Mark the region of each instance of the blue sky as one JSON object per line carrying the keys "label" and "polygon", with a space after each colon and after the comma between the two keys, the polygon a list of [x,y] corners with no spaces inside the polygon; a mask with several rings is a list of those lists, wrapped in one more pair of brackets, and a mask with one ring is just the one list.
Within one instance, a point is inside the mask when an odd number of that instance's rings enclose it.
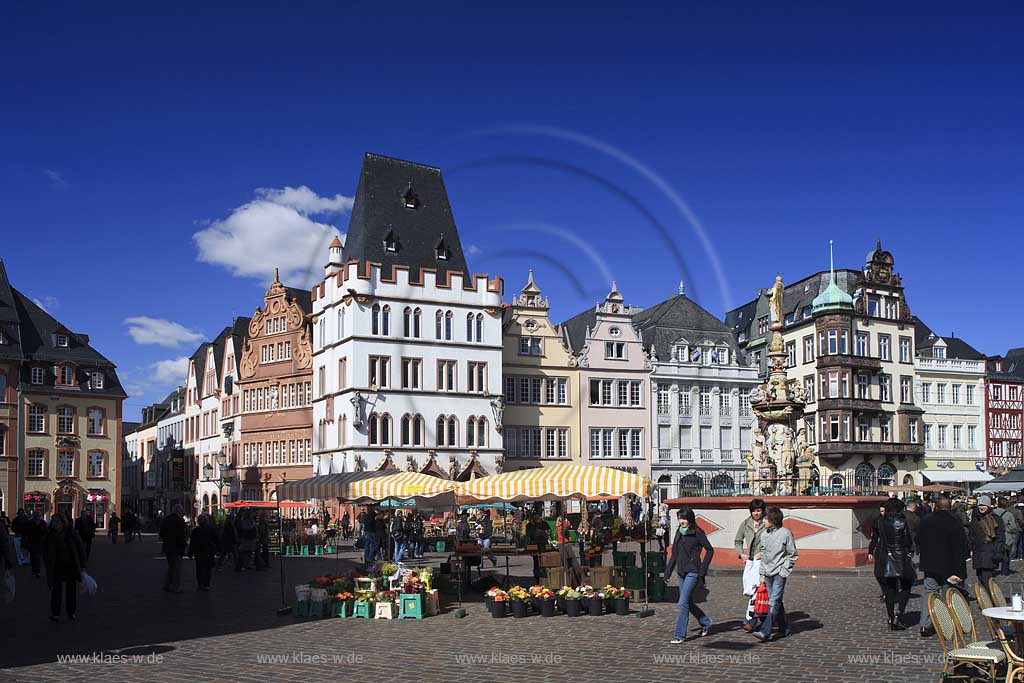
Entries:
{"label": "blue sky", "polygon": [[943,335],[954,332],[990,355],[1024,344],[1018,254],[1022,253],[1024,11],[1018,3],[674,3],[560,8],[548,3],[487,8],[478,3],[183,3],[173,4],[7,2],[0,29],[4,105],[0,109],[0,202],[4,237],[0,251],[13,282],[117,363],[133,394],[125,411],[129,417],[170,389],[177,360],[259,303],[273,264],[280,262],[294,285],[303,284],[302,264],[322,262],[317,245],[336,227],[343,232],[363,152],[372,151],[442,166],[471,268],[505,276],[507,296],[518,290],[532,266],[560,321],[602,297],[614,277],[629,302],[648,306],[675,292],[685,276],[688,293],[717,315],[749,299],[781,270],[787,282],[828,266],[827,240],[835,239],[837,265],[858,268],[878,237],[894,254],[913,310]]}

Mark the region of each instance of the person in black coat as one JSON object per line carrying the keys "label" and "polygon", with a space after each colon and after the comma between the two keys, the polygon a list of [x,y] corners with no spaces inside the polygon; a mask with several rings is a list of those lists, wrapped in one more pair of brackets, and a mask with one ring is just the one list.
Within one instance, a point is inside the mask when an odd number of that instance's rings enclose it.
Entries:
{"label": "person in black coat", "polygon": [[910,589],[916,577],[916,571],[913,565],[913,540],[909,524],[903,510],[903,504],[899,499],[891,498],[885,502],[886,512],[879,527],[877,554],[881,557],[882,573],[885,583],[885,600],[890,630],[904,630],[909,626],[905,621],[904,612],[910,597]]}
{"label": "person in black coat", "polygon": [[696,617],[700,625],[699,637],[707,636],[713,621],[694,602],[692,598],[694,590],[699,587],[703,588],[707,572],[714,554],[714,550],[703,531],[697,526],[693,510],[684,506],[677,511],[678,529],[672,544],[672,551],[665,568],[664,579],[668,583],[674,571],[678,577],[680,595],[678,605],[679,611],[672,644],[682,643],[685,639],[690,613]]}
{"label": "person in black coat", "polygon": [[199,515],[197,527],[192,531],[188,549],[188,556],[195,561],[195,566],[198,590],[209,591],[218,545],[216,533],[209,515],[204,513]]}
{"label": "person in black coat", "polygon": [[951,578],[961,579],[955,585],[961,585],[966,576],[967,542],[960,519],[952,513],[950,498],[941,495],[935,502],[935,511],[924,518],[919,527],[917,540],[920,551],[920,569],[924,576],[924,588],[926,592],[922,597],[919,626],[922,637],[929,637],[935,633],[927,606],[928,594],[940,594],[941,589],[948,584]]}
{"label": "person in black coat", "polygon": [[78,584],[81,580],[86,564],[85,549],[81,540],[72,527],[70,520],[62,513],[58,512],[53,515],[41,545],[47,573],[47,582],[51,592],[51,621],[58,622],[61,610],[62,591],[65,597],[65,608],[69,619],[74,620],[77,604]]}
{"label": "person in black coat", "polygon": [[1005,551],[1005,530],[1003,522],[997,514],[993,514],[991,496],[983,495],[978,497],[976,510],[972,517],[970,527],[970,537],[972,553],[972,563],[979,581],[987,588],[990,580],[999,566]]}
{"label": "person in black coat", "polygon": [[182,556],[186,553],[188,542],[188,530],[183,517],[184,511],[182,504],[175,504],[171,513],[164,518],[161,524],[159,534],[162,541],[162,549],[168,565],[163,588],[167,592],[180,593]]}
{"label": "person in black coat", "polygon": [[29,553],[32,572],[35,577],[40,578],[43,560],[43,542],[47,532],[47,526],[41,511],[36,510],[31,518],[25,521],[21,531],[22,547]]}
{"label": "person in black coat", "polygon": [[867,557],[868,561],[873,563],[875,577],[880,589],[880,601],[884,601],[886,585],[884,578],[884,565],[878,551],[880,528],[886,512],[886,508],[884,504],[880,506],[878,516],[872,520],[871,527],[871,531]]}
{"label": "person in black coat", "polygon": [[91,513],[85,512],[75,519],[74,528],[84,546],[87,560],[91,555],[91,548],[93,540],[95,536],[96,528]]}

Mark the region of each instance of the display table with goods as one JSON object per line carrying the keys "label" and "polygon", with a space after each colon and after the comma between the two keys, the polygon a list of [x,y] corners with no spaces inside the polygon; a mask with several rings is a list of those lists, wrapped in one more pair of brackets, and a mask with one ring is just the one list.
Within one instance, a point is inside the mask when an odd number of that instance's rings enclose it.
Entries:
{"label": "display table with goods", "polygon": [[297,617],[318,618],[340,617],[344,618],[419,619],[441,613],[438,589],[432,587],[434,573],[430,568],[410,569],[390,563],[371,565],[365,575],[356,572],[346,575],[324,575],[294,587],[296,602],[294,612]]}
{"label": "display table with goods", "polygon": [[[476,566],[488,557],[504,558],[505,574],[500,584],[507,588],[510,584],[510,560],[514,557],[529,557],[551,555],[547,549],[523,549],[510,545],[501,545],[493,546],[489,549],[485,549],[477,543],[466,543],[457,545],[454,555],[450,557],[448,562],[449,566],[456,564],[464,569],[469,566]],[[455,563],[452,562],[453,558],[459,561]],[[553,553],[556,557],[558,552]]]}

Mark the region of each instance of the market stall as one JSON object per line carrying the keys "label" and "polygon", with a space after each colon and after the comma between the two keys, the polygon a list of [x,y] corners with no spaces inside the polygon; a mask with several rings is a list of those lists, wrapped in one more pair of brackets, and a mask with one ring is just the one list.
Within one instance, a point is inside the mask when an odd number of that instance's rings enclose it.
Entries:
{"label": "market stall", "polygon": [[[645,510],[649,510],[652,487],[650,480],[643,476],[611,468],[589,465],[560,464],[551,466],[514,471],[477,479],[459,484],[457,491],[458,501],[465,505],[486,503],[581,500],[584,524],[586,521],[586,501],[596,499],[621,499],[630,495],[640,499]],[[536,551],[508,551],[506,555],[506,586],[509,580],[507,557],[512,554],[536,555],[539,566],[557,578],[548,584],[564,582],[566,557],[558,552],[550,553],[540,548]],[[641,537],[642,568],[635,568],[645,603],[647,599],[647,554],[645,550],[645,538]],[[480,559],[490,553],[480,548],[458,546],[456,555],[461,562]],[[601,578],[600,584],[608,583],[613,570],[602,568],[590,574]],[[601,560],[598,552],[595,564]],[[624,565],[622,574],[629,570]]]}

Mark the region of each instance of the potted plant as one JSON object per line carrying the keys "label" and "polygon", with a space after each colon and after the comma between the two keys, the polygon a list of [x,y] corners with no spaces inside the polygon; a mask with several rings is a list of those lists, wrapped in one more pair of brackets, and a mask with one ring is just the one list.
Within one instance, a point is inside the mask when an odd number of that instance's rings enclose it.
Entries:
{"label": "potted plant", "polygon": [[554,616],[555,604],[555,593],[550,588],[542,587],[534,597],[539,606],[538,609],[542,617],[550,617]]}
{"label": "potted plant", "polygon": [[346,591],[337,593],[334,597],[332,615],[342,618],[347,618],[352,616],[355,597],[352,593]]}
{"label": "potted plant", "polygon": [[618,615],[628,615],[630,611],[629,608],[629,603],[631,596],[631,591],[624,589],[619,589],[618,594],[615,599],[615,613]]}
{"label": "potted plant", "polygon": [[497,588],[493,588],[487,592],[488,604],[488,608],[493,618],[502,618],[507,616],[508,595],[504,590]]}
{"label": "potted plant", "polygon": [[584,607],[591,616],[600,616],[603,612],[604,605],[603,602],[603,596],[590,585],[582,585],[577,589],[580,593],[582,597]]}
{"label": "potted plant", "polygon": [[531,599],[529,591],[520,586],[514,586],[509,590],[508,595],[512,610],[513,618],[525,618],[528,614],[528,609]]}
{"label": "potted plant", "polygon": [[566,613],[565,597],[566,593],[567,593],[573,589],[568,586],[564,586],[556,591],[556,606],[562,613]]}
{"label": "potted plant", "polygon": [[572,589],[567,589],[563,596],[565,607],[565,613],[570,617],[580,617],[582,596],[579,591]]}
{"label": "potted plant", "polygon": [[611,585],[606,585],[600,592],[604,601],[604,607],[606,612],[610,614],[615,612],[615,601],[618,596],[620,589],[617,588]]}

